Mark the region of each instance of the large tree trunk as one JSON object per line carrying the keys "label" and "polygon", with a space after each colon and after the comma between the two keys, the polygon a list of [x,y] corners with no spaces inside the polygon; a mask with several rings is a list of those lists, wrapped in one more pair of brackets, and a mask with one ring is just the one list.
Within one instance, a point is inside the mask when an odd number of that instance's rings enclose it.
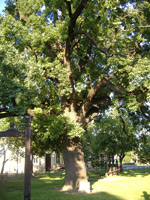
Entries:
{"label": "large tree trunk", "polygon": [[71,190],[78,191],[79,189],[79,183],[82,182],[88,182],[87,176],[85,163],[84,160],[84,155],[83,151],[82,144],[79,138],[68,139],[66,135],[63,138],[63,152],[65,168],[65,173],[66,173],[65,177],[65,181],[63,186],[62,191],[67,191]]}

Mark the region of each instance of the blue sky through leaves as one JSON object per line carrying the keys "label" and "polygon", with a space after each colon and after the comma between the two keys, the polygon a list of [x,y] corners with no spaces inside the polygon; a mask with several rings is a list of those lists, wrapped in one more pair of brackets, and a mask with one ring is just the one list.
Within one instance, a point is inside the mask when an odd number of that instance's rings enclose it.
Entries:
{"label": "blue sky through leaves", "polygon": [[5,0],[0,0],[0,14],[1,14],[5,7]]}

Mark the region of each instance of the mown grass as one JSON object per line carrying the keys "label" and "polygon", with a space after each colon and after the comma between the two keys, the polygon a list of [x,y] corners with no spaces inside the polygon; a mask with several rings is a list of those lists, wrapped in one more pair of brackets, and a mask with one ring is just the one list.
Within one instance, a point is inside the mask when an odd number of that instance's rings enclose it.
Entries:
{"label": "mown grass", "polygon": [[[91,181],[91,187],[93,188],[93,192],[90,194],[81,194],[67,193],[63,193],[59,191],[63,183],[64,179],[64,173],[58,173],[40,174],[36,177],[32,177],[31,182],[31,200],[77,200],[75,199],[82,200],[150,200],[150,171],[147,169],[135,169],[133,170],[125,170],[121,175],[117,176],[112,176],[105,179],[99,179],[99,175],[98,172],[89,172],[88,175]],[[9,177],[4,183],[0,183],[0,200],[24,200],[24,183],[23,176],[17,175],[13,177]]]}

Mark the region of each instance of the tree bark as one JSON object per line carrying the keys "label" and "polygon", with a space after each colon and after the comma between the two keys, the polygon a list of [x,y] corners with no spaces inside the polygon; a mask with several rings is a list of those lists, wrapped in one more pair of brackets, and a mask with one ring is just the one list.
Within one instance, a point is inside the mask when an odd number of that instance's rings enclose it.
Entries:
{"label": "tree bark", "polygon": [[110,174],[112,170],[111,167],[111,155],[109,155],[109,172]]}
{"label": "tree bark", "polygon": [[65,180],[64,184],[62,188],[62,191],[68,191],[72,190],[74,191],[78,191],[80,182],[88,182],[86,170],[86,166],[85,166],[83,149],[82,144],[80,140],[81,139],[77,137],[72,139],[68,139],[67,136],[68,135],[64,135],[62,143],[63,149],[64,162],[65,166],[65,171],[66,175],[65,176]]}
{"label": "tree bark", "polygon": [[122,157],[123,156],[119,156],[120,166],[120,172],[123,172],[123,168],[122,163],[124,156]]}
{"label": "tree bark", "polygon": [[4,151],[3,156],[4,157],[1,170],[1,175],[3,175],[4,169],[6,162],[10,159],[6,159],[6,151],[4,147]]}
{"label": "tree bark", "polygon": [[31,176],[34,176],[33,167],[33,161],[34,157],[32,153],[31,156]]}
{"label": "tree bark", "polygon": [[1,175],[3,175],[5,163],[7,162],[3,161],[1,171]]}

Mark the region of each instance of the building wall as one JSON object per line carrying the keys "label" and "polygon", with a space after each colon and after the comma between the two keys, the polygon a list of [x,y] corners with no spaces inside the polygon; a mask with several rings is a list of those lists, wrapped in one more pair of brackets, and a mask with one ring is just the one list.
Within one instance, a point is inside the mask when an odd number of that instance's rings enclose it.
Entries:
{"label": "building wall", "polygon": [[34,156],[33,163],[33,170],[34,174],[36,172],[42,172],[40,173],[45,172],[45,157],[44,156],[40,158],[38,156]]}
{"label": "building wall", "polygon": [[[5,173],[10,173],[8,174],[17,173],[23,173],[24,171],[24,158],[19,156],[14,159],[11,151],[9,150],[7,150],[5,156],[6,154],[6,161],[7,159],[9,160],[5,163],[4,172]],[[4,159],[3,155],[1,155],[0,160],[0,171],[1,171],[3,163],[3,159]]]}
{"label": "building wall", "polygon": [[[54,152],[50,154],[51,156],[50,163],[46,163],[48,159],[46,159],[46,156],[44,156],[40,158],[36,156],[34,156],[33,165],[33,172],[43,172],[52,170],[57,169],[58,169],[64,166],[63,158],[62,154],[58,154]],[[50,166],[51,169],[50,170],[46,170],[46,165]],[[48,154],[49,156],[49,153]]]}
{"label": "building wall", "polygon": [[[7,150],[6,153],[6,159],[10,159],[6,162],[4,169],[4,173],[12,174],[13,173],[24,173],[25,158],[18,156],[18,157],[15,161],[13,158],[11,151]],[[34,155],[33,164],[33,172],[46,172],[46,156],[41,157],[35,156]],[[63,158],[62,154],[59,154],[59,155],[54,152],[52,153],[51,154],[50,162],[51,169],[57,169],[64,166],[63,162]],[[0,172],[1,172],[3,161],[3,154],[0,158]],[[25,150],[24,148],[23,150]]]}
{"label": "building wall", "polygon": [[63,167],[64,167],[64,163],[62,154],[61,153],[57,153],[53,152],[51,156],[51,168],[53,169],[57,169]]}

